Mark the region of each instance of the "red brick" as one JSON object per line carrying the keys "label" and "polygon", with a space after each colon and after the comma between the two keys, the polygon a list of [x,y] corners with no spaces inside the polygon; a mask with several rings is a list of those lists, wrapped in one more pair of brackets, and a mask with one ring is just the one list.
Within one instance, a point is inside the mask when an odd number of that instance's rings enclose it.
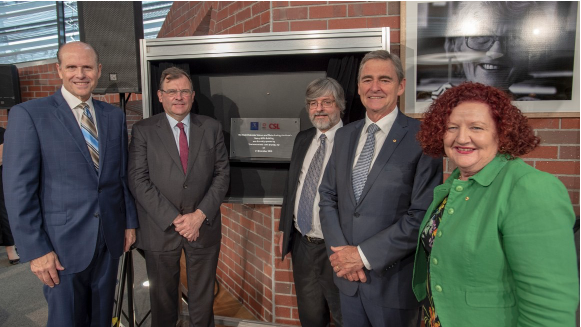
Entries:
{"label": "red brick", "polygon": [[248,20],[243,23],[243,28],[245,32],[250,31],[260,26],[261,17],[259,15]]}
{"label": "red brick", "polygon": [[[387,17],[373,17],[367,18],[367,28],[385,27],[389,27],[392,29],[401,27],[400,26],[400,17],[398,16],[391,16]],[[392,39],[391,42],[395,42]],[[398,40],[399,42],[399,38],[398,36]],[[391,37],[391,32],[390,35]]]}
{"label": "red brick", "polygon": [[284,294],[289,295],[287,294],[292,294],[292,284],[288,283],[278,282],[278,280],[275,284],[275,292],[277,293]]}
{"label": "red brick", "polygon": [[325,2],[319,1],[291,1],[290,4],[290,6],[305,6],[316,5],[325,4]]}
{"label": "red brick", "polygon": [[277,318],[275,322],[276,323],[281,324],[290,325],[301,326],[300,321],[296,320],[285,319],[281,319]]}
{"label": "red brick", "polygon": [[246,8],[236,14],[236,21],[237,23],[245,21],[252,17],[251,8]]}
{"label": "red brick", "polygon": [[401,31],[390,29],[390,43],[399,43],[400,41]]}
{"label": "red brick", "polygon": [[[271,20],[270,19],[270,11],[268,11],[261,14],[260,15],[260,23],[261,25],[270,24]],[[269,32],[269,29],[268,31],[265,32]]]}
{"label": "red brick", "polygon": [[293,31],[319,30],[326,30],[327,28],[327,21],[325,20],[320,20],[312,21],[314,20],[309,20],[307,21],[294,21],[290,22],[290,30]]}
{"label": "red brick", "polygon": [[221,21],[229,16],[228,10],[217,10],[215,20],[219,22],[220,21]]}
{"label": "red brick", "polygon": [[275,273],[275,279],[276,281],[287,282],[292,282],[294,281],[293,276],[291,271],[276,270]]}
{"label": "red brick", "polygon": [[273,8],[278,7],[287,7],[289,6],[289,2],[287,1],[272,1],[271,3]]}
{"label": "red brick", "polygon": [[253,17],[261,13],[270,9],[270,3],[267,1],[259,1],[251,7]]}
{"label": "red brick", "polygon": [[541,144],[545,145],[548,144],[579,144],[580,142],[579,131],[541,131],[543,130],[537,132],[537,134],[541,139]]}
{"label": "red brick", "polygon": [[370,16],[387,15],[387,6],[385,2],[379,2],[371,3],[361,3],[353,4],[349,5],[348,9],[348,13],[349,17],[366,16]]}
{"label": "red brick", "polygon": [[308,8],[306,7],[298,7],[296,8],[295,8],[274,9],[273,14],[273,20],[278,21],[288,20],[292,20],[307,19],[308,17]]}
{"label": "red brick", "polygon": [[578,118],[563,118],[561,121],[561,128],[564,129],[580,129],[580,119]]}
{"label": "red brick", "polygon": [[343,19],[329,20],[328,24],[328,28],[329,30],[336,29],[343,29],[362,28],[366,28],[367,26],[367,19],[365,18],[349,18],[347,19]]}
{"label": "red brick", "polygon": [[400,8],[401,4],[398,0],[397,2],[388,2],[388,14],[391,15],[400,15]]}
{"label": "red brick", "polygon": [[559,180],[564,184],[567,189],[577,189],[577,191],[580,187],[580,178],[577,176],[571,177],[573,176],[558,176]]}
{"label": "red brick", "polygon": [[579,145],[575,146],[560,146],[559,155],[559,159],[580,159],[580,150]]}
{"label": "red brick", "polygon": [[309,18],[312,19],[329,18],[333,18],[346,17],[347,11],[347,5],[329,5],[327,6],[314,6],[309,8]]}
{"label": "red brick", "polygon": [[296,297],[293,296],[276,294],[275,296],[275,300],[276,306],[296,306]]}
{"label": "red brick", "polygon": [[580,168],[579,165],[579,161],[537,161],[535,167],[536,168],[543,171],[554,174],[573,175],[579,175]]}
{"label": "red brick", "polygon": [[548,118],[532,119],[528,119],[529,126],[530,124],[533,129],[559,129],[559,119],[557,118]]}
{"label": "red brick", "polygon": [[569,194],[571,201],[572,204],[579,204],[579,190],[572,190],[574,191],[569,191]]}
{"label": "red brick", "polygon": [[557,159],[558,151],[558,147],[556,146],[539,146],[534,150],[530,153],[522,156],[524,158],[536,158],[553,159]]}

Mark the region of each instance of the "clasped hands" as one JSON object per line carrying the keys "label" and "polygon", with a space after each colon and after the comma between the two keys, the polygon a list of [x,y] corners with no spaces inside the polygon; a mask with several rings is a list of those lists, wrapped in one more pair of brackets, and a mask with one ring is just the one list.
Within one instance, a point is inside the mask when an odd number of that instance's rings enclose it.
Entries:
{"label": "clasped hands", "polygon": [[361,258],[358,250],[356,246],[343,246],[335,247],[331,246],[331,250],[334,252],[329,258],[334,271],[338,277],[346,279],[350,281],[358,281],[365,283],[367,280],[366,276],[363,270],[364,264]]}
{"label": "clasped hands", "polygon": [[199,209],[194,212],[183,215],[179,215],[174,219],[173,224],[175,226],[175,230],[182,236],[186,238],[189,242],[196,241],[199,236],[199,230],[203,222],[206,217],[204,213]]}

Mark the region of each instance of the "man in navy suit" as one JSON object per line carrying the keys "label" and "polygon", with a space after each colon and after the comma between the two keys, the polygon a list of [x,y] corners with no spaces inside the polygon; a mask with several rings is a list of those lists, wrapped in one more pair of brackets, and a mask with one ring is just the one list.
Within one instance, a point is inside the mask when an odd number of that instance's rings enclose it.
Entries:
{"label": "man in navy suit", "polygon": [[127,185],[127,132],[124,114],[119,108],[94,99],[91,95],[102,72],[97,53],[89,44],[74,42],[62,46],[57,54],[57,70],[63,84],[61,89],[51,96],[26,102],[11,108],[4,146],[4,189],[9,219],[21,260],[31,262],[31,269],[44,284],[44,294],[48,304],[48,326],[111,326],[114,294],[119,258],[124,251],[128,251],[135,239],[135,229],[138,225],[134,202]]}
{"label": "man in navy suit", "polygon": [[413,256],[417,240],[419,226],[432,199],[433,188],[442,182],[442,160],[432,158],[423,154],[415,136],[421,122],[403,115],[397,108],[397,97],[404,93],[405,83],[400,59],[384,50],[367,53],[361,62],[358,79],[358,92],[366,109],[366,118],[348,125],[337,131],[333,151],[320,186],[320,217],[328,255],[335,274],[335,282],[339,289],[344,326],[419,326],[419,305],[412,291]]}
{"label": "man in navy suit", "polygon": [[[331,78],[320,78],[313,81],[307,86],[306,97],[307,112],[314,127],[300,132],[295,139],[287,182],[283,199],[279,229],[282,233],[279,239],[279,248],[283,258],[290,251],[292,255],[293,273],[296,290],[299,318],[302,326],[325,327],[329,325],[331,312],[336,327],[342,326],[339,292],[333,280],[333,272],[327,254],[319,217],[319,203],[318,189],[326,163],[329,159],[337,130],[342,127],[341,114],[345,108],[345,98],[343,89],[337,81]],[[300,223],[302,216],[306,216],[305,224]],[[307,212],[302,209],[303,205]]]}

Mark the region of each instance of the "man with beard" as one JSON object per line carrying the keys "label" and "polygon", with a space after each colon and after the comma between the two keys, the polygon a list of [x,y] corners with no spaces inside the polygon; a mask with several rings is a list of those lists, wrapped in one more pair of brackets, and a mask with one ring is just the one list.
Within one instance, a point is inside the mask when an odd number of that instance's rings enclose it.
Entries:
{"label": "man with beard", "polygon": [[343,126],[340,116],[345,108],[345,98],[343,89],[337,81],[331,78],[319,78],[309,84],[306,91],[306,106],[311,122],[315,127],[300,132],[295,139],[291,160],[289,175],[285,189],[279,227],[282,232],[279,239],[279,247],[283,261],[286,253],[291,252],[293,265],[293,273],[296,289],[299,316],[302,326],[325,327],[330,323],[330,312],[337,327],[343,326],[338,289],[333,280],[333,273],[327,253],[319,218],[319,198],[318,187],[333,146],[336,131]]}

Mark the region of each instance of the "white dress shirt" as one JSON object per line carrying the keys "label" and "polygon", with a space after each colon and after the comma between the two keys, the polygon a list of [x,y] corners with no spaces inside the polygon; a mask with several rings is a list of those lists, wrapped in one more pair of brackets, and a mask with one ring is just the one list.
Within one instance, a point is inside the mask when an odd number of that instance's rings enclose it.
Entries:
{"label": "white dress shirt", "polygon": [[74,116],[80,128],[81,128],[81,119],[83,115],[83,108],[77,108],[78,105],[84,102],[89,106],[89,110],[93,118],[93,122],[95,126],[98,135],[97,117],[96,117],[93,103],[92,98],[92,94],[87,101],[82,101],[69,92],[63,85],[61,91],[63,97],[71,109]]}
{"label": "white dress shirt", "polygon": [[[373,157],[369,169],[370,172],[376,159],[394,123],[399,111],[397,105],[394,110],[387,115],[383,117],[375,123],[380,129],[375,134],[375,147]],[[353,165],[354,168],[361,153],[367,138],[367,129],[369,125],[373,123],[366,114],[365,123],[360,136]],[[368,270],[373,269],[359,246],[357,246],[358,251],[365,266]]]}
{"label": "white dress shirt", "polygon": [[[180,133],[180,129],[176,126],[179,122],[172,117],[166,113],[166,116],[168,120],[173,133],[177,148],[179,153],[180,149],[179,142]],[[184,131],[186,135],[187,141],[189,147],[189,137],[190,119],[190,115],[188,112],[188,115],[181,121],[184,125]]]}
{"label": "white dress shirt", "polygon": [[[321,172],[321,175],[317,184],[317,190],[314,201],[312,219],[312,226],[311,231],[306,235],[310,237],[323,238],[319,214],[319,206],[320,196],[318,191],[318,187],[321,181],[327,164],[331,154],[334,142],[334,138],[337,130],[343,126],[341,119],[336,125],[324,133],[326,137],[325,155]],[[294,225],[296,229],[300,231],[297,221],[300,198],[305,178],[312,160],[320,144],[320,137],[323,133],[317,129],[316,134],[311,143],[304,159],[299,176],[294,209]]]}

